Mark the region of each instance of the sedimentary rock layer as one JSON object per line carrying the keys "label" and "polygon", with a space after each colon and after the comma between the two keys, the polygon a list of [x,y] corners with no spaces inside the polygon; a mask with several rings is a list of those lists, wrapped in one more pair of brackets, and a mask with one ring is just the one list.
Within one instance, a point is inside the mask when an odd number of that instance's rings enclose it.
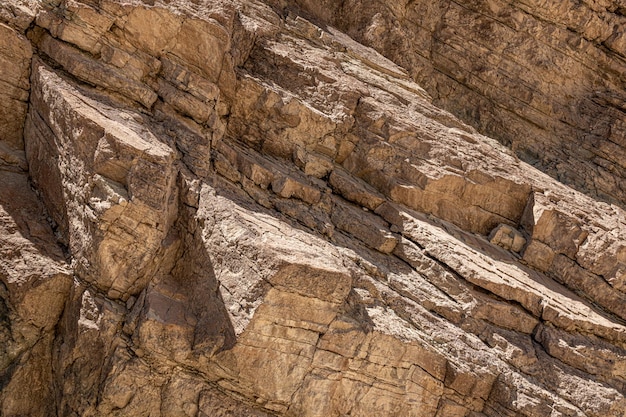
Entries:
{"label": "sedimentary rock layer", "polygon": [[626,3],[622,0],[588,1],[548,1],[528,0],[512,2],[501,0],[461,1],[394,1],[351,0],[342,2],[298,0],[294,2],[275,0],[276,6],[285,11],[300,10],[342,30],[365,44],[374,48],[403,67],[433,96],[434,102],[445,107],[466,121],[511,147],[519,157],[566,184],[608,202],[626,206],[626,125],[624,121],[626,116]]}
{"label": "sedimentary rock layer", "polygon": [[623,209],[568,187],[517,158],[513,152],[436,106],[437,101],[410,77],[417,67],[407,64],[408,71],[332,27],[257,1],[160,2],[63,0],[39,5],[16,1],[0,7],[9,37],[0,54],[22,41],[21,59],[0,61],[7,74],[20,74],[6,81],[25,92],[9,119],[19,126],[0,133],[2,191],[0,195],[0,338],[0,409],[2,415],[113,416],[474,416],[624,416],[626,401],[626,214]]}

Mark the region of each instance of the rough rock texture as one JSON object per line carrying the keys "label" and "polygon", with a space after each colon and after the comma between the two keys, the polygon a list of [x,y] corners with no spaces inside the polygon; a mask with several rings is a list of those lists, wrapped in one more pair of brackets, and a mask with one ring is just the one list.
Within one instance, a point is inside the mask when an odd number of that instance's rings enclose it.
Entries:
{"label": "rough rock texture", "polygon": [[32,48],[30,42],[19,32],[0,22],[0,36],[3,40],[0,46],[0,67],[2,71],[0,75],[0,84],[1,88],[0,99],[2,103],[0,110],[0,134],[2,138],[0,150],[0,159],[9,165],[17,165],[25,169],[25,165],[20,163],[19,153],[14,151],[24,149],[23,134],[24,119],[26,115],[29,92],[29,79],[30,63],[32,55]]}
{"label": "rough rock texture", "polygon": [[513,148],[517,155],[562,182],[603,200],[626,207],[626,3],[622,0],[511,1],[501,0],[373,1],[369,0],[325,1],[298,0],[294,1],[273,0],[283,10],[293,10],[296,5],[319,19],[341,29],[358,40],[374,48],[406,69],[433,97],[435,103],[443,105],[461,118]]}
{"label": "rough rock texture", "polygon": [[[401,67],[325,23],[341,15],[331,3],[305,14],[257,1],[178,1],[58,0],[42,2],[12,1],[0,5],[5,36],[0,37],[0,75],[8,86],[0,116],[0,360],[0,414],[4,416],[410,416],[422,417],[541,416],[625,417],[626,403],[626,213],[619,203],[623,173],[616,166],[609,182],[586,195],[519,160],[512,151],[437,107],[441,101],[457,110],[482,97],[478,109],[496,120],[506,106],[504,89],[491,96],[468,95],[466,102],[433,98],[414,81],[435,73],[438,57],[418,60],[420,33],[401,35],[410,41]],[[580,165],[580,146],[563,146],[562,114],[546,114],[540,135],[512,116],[500,128],[518,129],[519,143],[555,150],[565,181],[574,171],[596,182],[605,177]],[[396,32],[360,26],[347,18],[339,23],[357,38],[369,36],[372,43]],[[449,21],[430,31],[471,30],[475,24],[453,23],[455,3],[438,14]],[[616,133],[624,119],[616,106],[601,104]],[[545,13],[540,21],[527,14],[527,23],[557,28],[561,24]],[[617,59],[620,40],[605,41],[604,55]],[[553,79],[587,88],[585,74],[560,78]],[[497,72],[490,59],[477,60],[468,52],[464,58]],[[617,82],[616,74],[600,66],[601,82]],[[558,94],[538,83],[534,89],[558,101]],[[368,19],[376,4],[350,17]],[[450,86],[434,76],[427,88]],[[542,79],[531,64],[523,74]],[[421,10],[421,1],[401,7]],[[524,86],[522,78],[510,78],[513,85]]]}
{"label": "rough rock texture", "polygon": [[30,188],[26,172],[16,172],[13,166],[0,165],[0,182],[2,189],[0,196],[0,402],[0,414],[10,416],[43,416],[54,415],[54,404],[52,346],[56,334],[55,327],[63,311],[72,282],[71,271],[46,219],[44,207]]}

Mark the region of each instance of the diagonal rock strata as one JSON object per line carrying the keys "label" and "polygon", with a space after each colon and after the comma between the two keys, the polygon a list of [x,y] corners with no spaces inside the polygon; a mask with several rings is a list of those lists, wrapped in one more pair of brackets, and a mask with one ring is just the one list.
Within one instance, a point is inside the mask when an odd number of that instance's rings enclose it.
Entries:
{"label": "diagonal rock strata", "polygon": [[446,107],[468,122],[513,148],[518,156],[562,182],[602,200],[624,206],[624,81],[625,56],[624,41],[624,4],[620,1],[547,2],[543,1],[439,1],[377,2],[354,0],[340,3],[299,0],[294,2],[275,0],[272,4],[283,10],[299,10],[345,32],[357,40],[375,49],[401,66],[431,94],[435,102]]}
{"label": "diagonal rock strata", "polygon": [[[6,63],[9,82],[27,92],[28,109],[10,110],[24,130],[0,137],[2,183],[0,228],[0,333],[5,347],[0,353],[0,407],[3,415],[128,415],[383,416],[624,416],[626,333],[624,302],[626,214],[623,209],[574,190],[516,158],[513,152],[447,113],[410,77],[411,73],[331,27],[256,1],[160,3],[66,0],[31,6],[25,1],[0,7],[8,38],[23,42],[24,59]],[[507,245],[497,230],[509,231],[512,243]]]}

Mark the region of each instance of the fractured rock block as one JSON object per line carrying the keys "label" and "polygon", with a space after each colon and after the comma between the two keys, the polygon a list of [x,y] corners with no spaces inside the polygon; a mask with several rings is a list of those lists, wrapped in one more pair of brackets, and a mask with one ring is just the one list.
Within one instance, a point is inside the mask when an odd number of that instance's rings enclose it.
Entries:
{"label": "fractured rock block", "polygon": [[519,231],[508,225],[501,224],[493,230],[489,236],[490,242],[504,248],[504,249],[519,253],[524,247],[527,241]]}
{"label": "fractured rock block", "polygon": [[[75,257],[80,276],[111,292],[112,297],[125,297],[139,292],[159,266],[154,260],[155,254],[174,250],[176,245],[162,245],[173,221],[175,195],[174,152],[147,129],[141,128],[132,114],[120,112],[88,98],[41,63],[35,63],[34,68],[32,102],[27,133],[27,155],[33,179],[41,188],[51,213]],[[59,155],[53,162],[46,155]],[[74,124],[71,128],[66,124],[71,120]]]}
{"label": "fractured rock block", "polygon": [[555,252],[548,245],[536,240],[532,240],[526,248],[523,254],[523,259],[530,265],[544,272],[549,271],[555,256]]}
{"label": "fractured rock block", "polygon": [[377,209],[385,200],[383,196],[366,184],[352,178],[346,173],[340,170],[336,169],[331,174],[329,178],[329,183],[333,190],[348,200],[367,208],[373,211]]}
{"label": "fractured rock block", "polygon": [[391,253],[397,245],[398,240],[389,230],[386,223],[379,217],[371,213],[366,212],[361,209],[347,204],[335,198],[335,202],[332,213],[331,218],[336,227],[351,234],[370,247],[384,253]]}
{"label": "fractured rock block", "polygon": [[208,102],[210,103],[203,102],[192,95],[179,90],[166,81],[159,79],[157,92],[161,98],[179,112],[190,117],[198,123],[207,123],[209,119],[214,113],[214,103]]}
{"label": "fractured rock block", "polygon": [[546,196],[542,194],[536,193],[529,200],[522,218],[521,223],[524,228],[533,240],[537,240],[547,245],[554,251],[565,255],[572,259],[575,259],[580,245],[585,241],[588,235],[587,231],[581,228],[580,221],[569,215],[556,209]]}
{"label": "fractured rock block", "polygon": [[321,198],[321,194],[320,190],[308,185],[299,182],[289,177],[280,177],[272,182],[272,190],[280,196],[284,198],[288,198],[295,197],[309,204],[315,204],[319,202]]}
{"label": "fractured rock block", "polygon": [[37,17],[37,24],[42,27],[48,29],[53,36],[78,47],[95,55],[99,53],[102,46],[101,38],[110,28],[114,24],[115,17],[101,10],[97,10],[84,3],[78,2],[65,2],[64,18],[60,18],[57,13],[61,10],[57,8],[48,8],[41,12]]}
{"label": "fractured rock block", "polygon": [[[223,67],[223,61],[225,54],[230,48],[230,37],[228,33],[217,21],[213,20],[185,19],[176,33],[176,40],[174,45],[171,49],[171,54],[198,69],[212,82],[217,82]],[[155,38],[162,37],[158,33]]]}
{"label": "fractured rock block", "polygon": [[309,297],[314,297],[324,301],[342,303],[346,298],[351,287],[351,277],[346,274],[331,270],[327,270],[314,268],[304,265],[298,265],[294,264],[283,267],[269,279],[273,286],[279,288],[294,292]]}
{"label": "fractured rock block", "polygon": [[47,55],[62,66],[70,73],[83,81],[97,86],[104,87],[129,98],[141,104],[147,108],[151,107],[157,99],[157,94],[149,87],[145,84],[130,78],[126,77],[124,73],[116,67],[95,60],[70,45],[57,40],[53,38],[48,34],[44,34],[39,44],[39,48]]}
{"label": "fractured rock block", "polygon": [[[242,150],[238,147],[231,146],[223,141],[219,141],[215,144],[215,148],[227,163],[238,172],[244,175],[261,188],[266,189],[272,184],[276,177],[274,173],[263,165],[256,156]],[[231,177],[238,176],[234,173],[226,174],[226,176]],[[228,169],[227,166],[222,164],[224,172]]]}

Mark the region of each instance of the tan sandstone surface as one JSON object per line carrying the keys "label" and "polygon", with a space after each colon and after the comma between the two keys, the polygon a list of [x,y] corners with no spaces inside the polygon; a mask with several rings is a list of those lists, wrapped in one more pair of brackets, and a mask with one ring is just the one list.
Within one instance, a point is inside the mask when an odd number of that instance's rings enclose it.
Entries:
{"label": "tan sandstone surface", "polygon": [[[626,417],[626,213],[624,209],[624,115],[619,103],[624,85],[623,39],[618,29],[626,8],[618,2],[580,2],[579,13],[559,14],[548,4],[480,2],[476,6],[518,17],[520,27],[509,37],[531,48],[539,29],[552,28],[552,50],[557,52],[564,19],[582,19],[573,36],[592,38],[561,52],[587,68],[566,77],[548,67],[539,70],[531,60],[509,78],[509,91],[496,83],[485,96],[477,86],[471,95],[444,77],[440,60],[485,67],[471,72],[476,79],[506,67],[505,55],[521,65],[526,58],[514,51],[478,59],[474,29],[480,22],[461,3],[405,1],[395,10],[384,3],[355,4],[261,1],[11,0],[0,4],[0,344],[0,416],[404,416],[427,417],[534,416]],[[582,98],[595,87],[608,95],[587,112],[557,107],[573,84]],[[441,51],[451,46],[444,33],[466,40],[453,56],[423,54],[424,31],[434,33]],[[508,98],[525,85],[525,77],[543,81],[532,85],[533,104],[510,111]],[[513,147],[513,151],[437,106],[446,105]],[[517,158],[545,148],[538,169]],[[408,9],[403,25],[385,26],[387,18]],[[526,113],[537,106],[553,106],[534,122]],[[388,53],[393,62],[335,28]],[[503,35],[488,25],[480,30],[502,40]],[[586,152],[605,152],[602,163]],[[407,30],[417,14],[423,23]],[[605,130],[589,129],[592,118]]]}
{"label": "tan sandstone surface", "polygon": [[333,1],[287,0],[271,0],[285,10],[301,9],[313,16],[340,29],[401,65],[433,96],[434,101],[512,148],[518,156],[562,182],[602,200],[625,206],[626,202],[626,68],[626,2],[622,0],[571,0],[557,1],[535,0],[438,0],[434,1],[360,0]]}

